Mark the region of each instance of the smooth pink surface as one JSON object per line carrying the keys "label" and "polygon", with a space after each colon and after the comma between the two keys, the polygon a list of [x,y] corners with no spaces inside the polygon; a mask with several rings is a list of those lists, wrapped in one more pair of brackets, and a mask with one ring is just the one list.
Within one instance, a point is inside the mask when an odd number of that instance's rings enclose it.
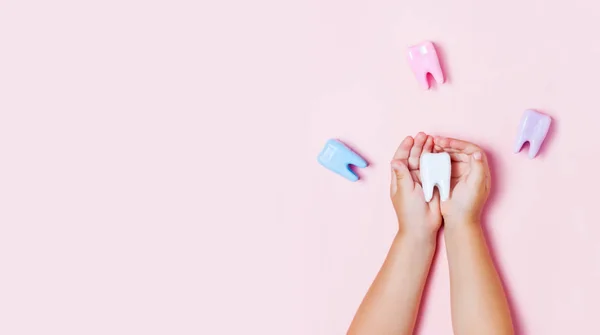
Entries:
{"label": "smooth pink surface", "polygon": [[428,79],[428,75],[431,75],[438,84],[442,84],[444,81],[444,75],[441,66],[440,60],[436,51],[434,44],[430,40],[408,48],[408,58],[409,64],[412,69],[419,84],[425,89],[429,89],[431,86]]}
{"label": "smooth pink surface", "polygon": [[[557,1],[510,0],[504,1],[307,0],[205,1],[18,1],[0,2],[0,334],[249,334],[324,335],[343,334],[384,258],[396,229],[389,198],[389,160],[402,137],[422,131],[472,140],[487,148],[493,169],[494,189],[486,217],[491,243],[509,292],[521,334],[600,334],[597,312],[600,308],[600,226],[597,213],[600,182],[597,177],[599,110],[597,77],[600,73],[600,3],[591,0]],[[444,247],[441,243],[420,325],[421,334],[451,334],[448,273]],[[425,92],[417,85],[406,60],[406,47],[424,40],[436,41],[450,82]],[[361,170],[361,182],[351,183],[323,168],[314,160],[325,140],[336,136],[354,148],[373,165]],[[512,153],[519,118],[530,107],[553,116],[552,130],[535,160]]]}

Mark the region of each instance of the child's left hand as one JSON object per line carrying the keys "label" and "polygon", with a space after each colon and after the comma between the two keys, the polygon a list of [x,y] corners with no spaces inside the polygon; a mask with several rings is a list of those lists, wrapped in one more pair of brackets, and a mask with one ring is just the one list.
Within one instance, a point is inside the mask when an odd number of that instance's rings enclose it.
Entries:
{"label": "child's left hand", "polygon": [[420,179],[420,157],[422,153],[431,153],[434,146],[433,138],[421,132],[414,139],[409,136],[404,139],[398,148],[391,163],[392,168],[391,197],[398,219],[399,227],[399,234],[407,235],[421,239],[430,239],[435,237],[442,223],[439,194],[435,192],[432,200],[428,204],[425,200]]}

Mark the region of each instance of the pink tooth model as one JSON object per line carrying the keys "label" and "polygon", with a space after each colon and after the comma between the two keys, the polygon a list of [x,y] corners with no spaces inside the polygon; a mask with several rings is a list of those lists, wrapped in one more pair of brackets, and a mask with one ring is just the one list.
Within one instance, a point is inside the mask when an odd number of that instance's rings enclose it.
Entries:
{"label": "pink tooth model", "polygon": [[431,74],[438,84],[442,84],[445,81],[438,56],[434,46],[432,42],[427,41],[409,48],[408,55],[409,63],[415,75],[417,80],[424,89],[429,89],[430,85],[427,78],[427,73]]}

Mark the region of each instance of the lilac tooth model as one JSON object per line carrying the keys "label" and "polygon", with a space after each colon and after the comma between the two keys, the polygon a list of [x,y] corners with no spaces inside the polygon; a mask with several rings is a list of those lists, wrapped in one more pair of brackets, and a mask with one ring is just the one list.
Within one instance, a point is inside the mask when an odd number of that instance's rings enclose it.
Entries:
{"label": "lilac tooth model", "polygon": [[529,142],[529,158],[532,159],[537,155],[544,140],[549,130],[551,123],[551,117],[533,110],[526,110],[523,115],[519,124],[518,135],[514,150],[517,154],[522,148],[525,142]]}

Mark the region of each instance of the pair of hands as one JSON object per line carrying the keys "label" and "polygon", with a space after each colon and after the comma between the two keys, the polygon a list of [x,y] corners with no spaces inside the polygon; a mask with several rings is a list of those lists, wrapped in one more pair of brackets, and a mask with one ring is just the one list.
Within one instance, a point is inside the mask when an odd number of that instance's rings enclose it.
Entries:
{"label": "pair of hands", "polygon": [[[483,150],[474,144],[460,140],[440,137],[433,137],[421,132],[414,137],[409,136],[404,139],[398,148],[391,163],[392,168],[391,197],[399,222],[399,233],[424,238],[430,238],[436,235],[443,221],[446,227],[457,227],[467,224],[479,224],[481,213],[490,191],[491,181],[487,159]],[[439,192],[435,190],[433,199],[429,203],[425,201],[420,178],[420,158],[423,153],[447,152],[451,159],[451,190],[448,201],[441,202]]]}

